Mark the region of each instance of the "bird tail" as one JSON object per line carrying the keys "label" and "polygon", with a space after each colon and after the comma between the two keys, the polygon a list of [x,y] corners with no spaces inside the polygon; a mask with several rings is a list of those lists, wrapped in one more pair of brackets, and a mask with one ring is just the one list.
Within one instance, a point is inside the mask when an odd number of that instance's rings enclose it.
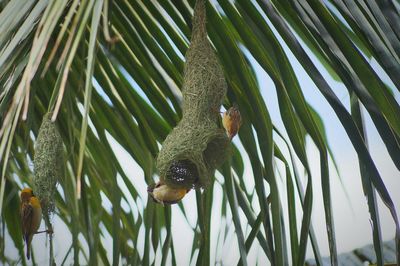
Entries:
{"label": "bird tail", "polygon": [[29,261],[30,259],[30,242],[29,235],[25,236],[25,241],[27,250],[26,251],[26,256]]}

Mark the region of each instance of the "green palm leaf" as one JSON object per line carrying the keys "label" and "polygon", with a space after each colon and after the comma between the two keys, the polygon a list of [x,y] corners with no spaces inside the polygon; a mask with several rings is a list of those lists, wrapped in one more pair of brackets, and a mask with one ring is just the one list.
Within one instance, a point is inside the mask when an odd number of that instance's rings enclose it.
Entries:
{"label": "green palm leaf", "polygon": [[[257,248],[272,265],[305,265],[309,236],[315,260],[322,266],[321,238],[316,236],[312,221],[315,196],[321,191],[331,265],[338,265],[337,250],[341,244],[335,233],[333,203],[336,197],[331,186],[334,175],[329,166],[330,157],[337,171],[341,166],[334,160],[335,149],[331,145],[324,117],[307,97],[309,88],[304,84],[297,68],[301,67],[315,84],[315,91],[324,97],[340,122],[358,157],[362,185],[373,226],[371,230],[378,266],[385,262],[382,246],[382,225],[379,218],[378,194],[387,207],[395,223],[396,257],[400,264],[400,231],[396,207],[366,140],[364,113],[371,117],[371,126],[376,129],[388,152],[388,159],[400,170],[400,112],[398,93],[400,89],[400,44],[398,4],[388,1],[329,1],[275,0],[233,1],[217,0],[206,4],[208,36],[223,68],[228,85],[228,92],[224,102],[225,109],[237,102],[241,112],[243,124],[232,145],[231,158],[216,172],[217,180],[205,190],[192,192],[176,206],[166,207],[157,206],[147,197],[146,186],[158,179],[155,160],[164,139],[182,118],[182,89],[185,54],[190,44],[194,1],[95,1],[91,0],[33,1],[9,0],[0,2],[0,153],[1,178],[0,187],[1,240],[11,236],[6,249],[1,245],[0,262],[26,264],[19,225],[17,190],[32,185],[34,147],[43,115],[51,111],[64,143],[65,163],[63,178],[57,188],[55,216],[66,232],[56,232],[55,236],[66,234],[71,236],[62,254],[56,248],[52,257],[58,263],[118,265],[122,264],[165,265],[181,263],[181,243],[175,242],[179,223],[190,225],[192,243],[183,243],[189,262],[199,265],[215,264],[219,256],[232,244],[237,252],[231,259],[242,265],[251,264],[253,248]],[[311,169],[310,145],[315,145],[319,154],[319,172]],[[339,92],[332,81],[345,85],[350,102],[337,96]],[[226,228],[215,228],[215,219],[231,219]],[[268,105],[271,91],[277,95],[277,108]],[[258,81],[266,77],[275,85],[271,89]],[[321,185],[316,192],[313,185],[319,177]],[[229,239],[230,229],[235,232],[235,238]],[[40,252],[34,248],[37,263]],[[213,217],[215,209],[221,217]]]}

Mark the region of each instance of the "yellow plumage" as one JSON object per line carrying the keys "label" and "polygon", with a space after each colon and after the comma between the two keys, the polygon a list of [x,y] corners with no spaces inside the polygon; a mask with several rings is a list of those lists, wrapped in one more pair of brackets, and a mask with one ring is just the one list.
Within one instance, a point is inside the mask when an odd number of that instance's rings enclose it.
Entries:
{"label": "yellow plumage", "polygon": [[32,189],[26,188],[22,190],[20,197],[21,197],[21,204],[20,208],[21,214],[21,221],[23,237],[27,247],[26,255],[28,260],[30,259],[30,246],[34,235],[39,228],[41,222],[42,216],[42,211],[39,199],[34,196]]}
{"label": "yellow plumage", "polygon": [[173,204],[178,202],[186,195],[189,190],[184,188],[172,188],[163,183],[159,182],[154,186],[149,186],[148,188],[148,192],[155,202],[163,204]]}

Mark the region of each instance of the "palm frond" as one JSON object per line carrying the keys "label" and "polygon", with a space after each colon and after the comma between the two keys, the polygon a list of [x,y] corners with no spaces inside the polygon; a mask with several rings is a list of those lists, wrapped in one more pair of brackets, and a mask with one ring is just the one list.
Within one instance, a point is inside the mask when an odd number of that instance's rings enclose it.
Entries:
{"label": "palm frond", "polygon": [[[388,1],[335,1],[272,0],[236,1],[219,0],[207,2],[208,35],[223,68],[228,85],[224,108],[238,102],[244,122],[233,145],[231,160],[218,170],[216,181],[206,190],[193,192],[192,202],[185,199],[179,205],[165,208],[155,205],[147,196],[145,186],[158,179],[155,160],[164,139],[179,122],[181,117],[183,70],[191,33],[194,1],[96,1],[92,0],[28,1],[0,1],[0,159],[1,165],[0,210],[4,223],[0,239],[6,231],[18,252],[18,258],[1,252],[0,261],[25,261],[20,229],[17,225],[17,191],[24,186],[32,185],[34,146],[43,115],[51,111],[63,139],[65,158],[64,177],[57,188],[56,215],[71,236],[71,243],[65,243],[65,254],[56,253],[55,262],[82,264],[174,264],[178,262],[177,245],[174,241],[176,212],[191,226],[192,243],[186,243],[189,262],[199,265],[215,264],[218,256],[212,255],[229,247],[231,240],[227,235],[230,230],[235,230],[238,253],[231,258],[244,265],[248,264],[252,247],[258,246],[272,265],[305,265],[309,237],[315,260],[322,265],[320,239],[316,236],[312,221],[315,181],[320,179],[331,265],[338,265],[337,248],[340,244],[335,234],[333,205],[331,159],[337,171],[340,166],[335,160],[324,125],[327,121],[308,100],[305,87],[297,72],[296,63],[315,83],[315,91],[323,96],[340,122],[358,157],[362,184],[373,225],[372,234],[378,264],[382,265],[384,261],[377,194],[387,207],[395,223],[396,255],[400,263],[400,231],[396,207],[368,146],[363,115],[368,114],[394,165],[400,171],[400,110],[398,99],[400,88],[400,41],[398,4]],[[318,149],[320,172],[311,169],[310,142]],[[351,103],[342,99],[331,79],[344,85]],[[276,92],[278,108],[265,104],[272,89]],[[213,228],[213,219],[233,219],[226,227]],[[267,89],[258,81],[261,75],[272,80],[274,87]],[[212,217],[213,211],[219,208],[221,217]],[[257,65],[262,70],[261,74],[253,69]],[[112,242],[112,250],[108,250],[108,241]]]}

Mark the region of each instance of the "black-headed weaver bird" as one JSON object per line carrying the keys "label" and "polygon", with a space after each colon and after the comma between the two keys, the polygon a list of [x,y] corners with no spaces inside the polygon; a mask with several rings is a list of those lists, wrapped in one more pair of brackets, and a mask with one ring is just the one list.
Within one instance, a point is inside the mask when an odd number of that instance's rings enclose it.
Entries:
{"label": "black-headed weaver bird", "polygon": [[223,125],[225,129],[230,140],[238,133],[240,127],[242,122],[241,120],[241,116],[240,112],[236,103],[234,103],[232,107],[231,107],[226,111],[224,112],[222,120]]}
{"label": "black-headed weaver bird", "polygon": [[163,205],[166,204],[174,204],[180,201],[190,190],[191,189],[181,188],[172,188],[160,181],[155,184],[151,185],[149,185],[147,190],[149,195],[151,196],[154,201]]}
{"label": "black-headed weaver bird", "polygon": [[30,259],[30,248],[33,237],[34,234],[38,233],[37,231],[39,228],[42,218],[42,211],[40,202],[38,198],[33,194],[33,190],[30,188],[24,188],[22,191],[20,196],[21,200],[20,210],[21,214],[21,221],[23,237],[27,247],[26,255],[28,260]]}

